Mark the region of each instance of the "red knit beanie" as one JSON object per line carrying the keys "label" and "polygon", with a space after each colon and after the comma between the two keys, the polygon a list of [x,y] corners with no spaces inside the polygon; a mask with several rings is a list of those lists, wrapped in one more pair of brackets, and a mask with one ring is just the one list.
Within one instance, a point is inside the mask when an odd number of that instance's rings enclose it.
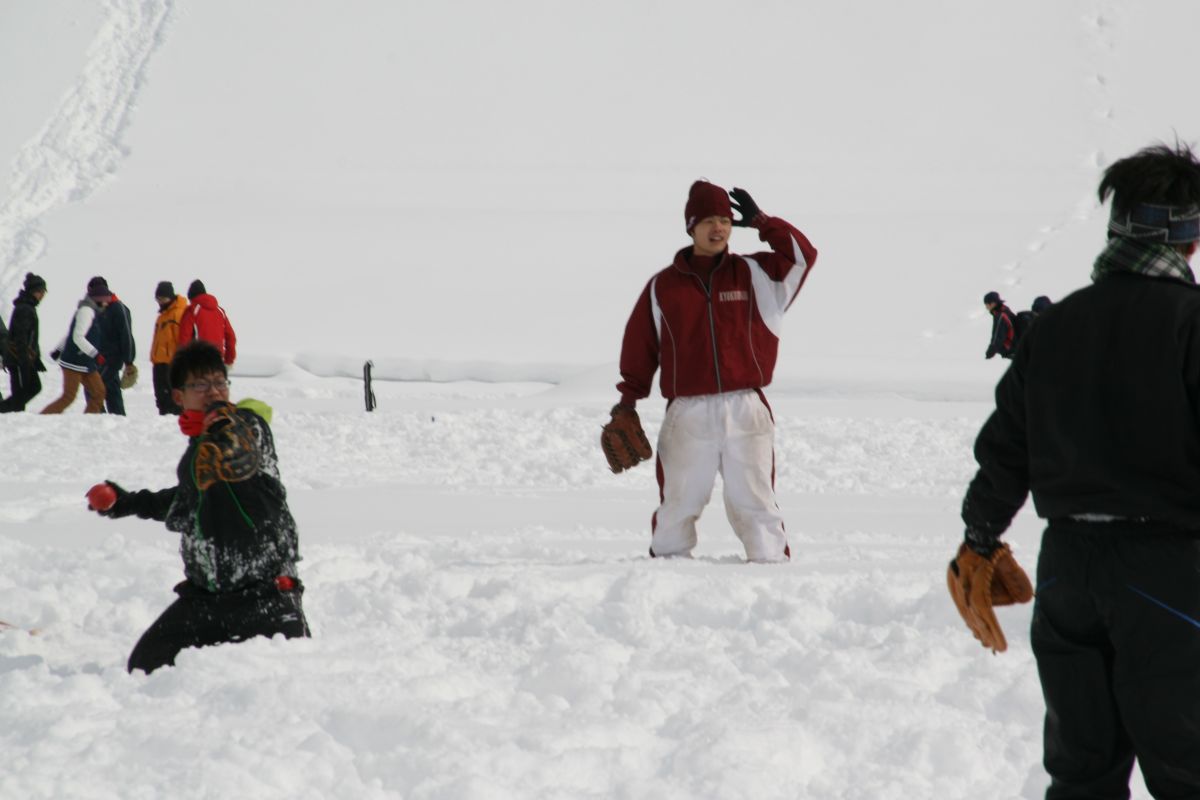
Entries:
{"label": "red knit beanie", "polygon": [[728,193],[723,188],[703,180],[698,180],[691,185],[685,209],[685,223],[687,232],[690,233],[698,221],[712,216],[733,217],[732,209]]}

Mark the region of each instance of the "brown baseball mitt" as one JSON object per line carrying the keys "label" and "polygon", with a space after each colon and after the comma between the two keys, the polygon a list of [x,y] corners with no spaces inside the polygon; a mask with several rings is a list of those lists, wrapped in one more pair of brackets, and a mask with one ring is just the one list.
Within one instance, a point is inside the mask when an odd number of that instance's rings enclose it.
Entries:
{"label": "brown baseball mitt", "polygon": [[1007,544],[1001,544],[989,558],[972,551],[965,543],[960,546],[956,557],[950,562],[947,574],[948,589],[960,614],[975,637],[995,654],[1007,650],[1007,641],[992,608],[998,606],[1029,602],[1033,597],[1033,588],[1027,575],[1014,558]]}
{"label": "brown baseball mitt", "polygon": [[600,439],[601,446],[612,472],[619,473],[635,466],[639,463],[652,457],[652,449],[642,427],[638,414],[634,408],[618,404],[611,410],[611,420],[603,427]]}
{"label": "brown baseball mitt", "polygon": [[120,386],[123,390],[132,388],[137,382],[139,375],[136,365],[131,363],[125,366],[120,379]]}
{"label": "brown baseball mitt", "polygon": [[219,481],[234,483],[246,480],[257,474],[261,460],[257,437],[254,428],[237,413],[237,408],[228,402],[211,406],[206,418],[204,439],[198,446],[194,462],[194,476],[197,487],[203,492]]}

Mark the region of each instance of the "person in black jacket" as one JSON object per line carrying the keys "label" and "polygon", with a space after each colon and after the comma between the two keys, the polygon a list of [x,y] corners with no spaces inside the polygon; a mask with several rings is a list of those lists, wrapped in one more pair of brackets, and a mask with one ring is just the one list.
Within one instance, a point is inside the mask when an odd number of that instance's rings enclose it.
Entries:
{"label": "person in black jacket", "polygon": [[220,351],[207,342],[197,341],[179,349],[171,362],[170,377],[175,401],[183,408],[178,422],[189,443],[177,469],[178,485],[158,491],[127,491],[109,480],[88,491],[89,507],[103,516],[117,518],[133,515],[165,522],[168,529],[180,533],[185,579],[174,588],[178,597],[140,638],[129,658],[127,669],[149,672],[173,663],[180,650],[279,634],[289,638],[310,636],[301,601],[303,588],[296,571],[299,555],[296,525],[287,504],[269,423],[270,409],[258,401],[229,402],[229,382]]}
{"label": "person in black jacket", "polygon": [[125,415],[121,381],[122,371],[133,368],[136,353],[130,309],[113,293],[107,306],[96,319],[97,346],[104,359],[100,367],[100,375],[106,390],[104,403],[106,412],[112,414]]}
{"label": "person in black jacket", "polygon": [[41,359],[37,306],[47,293],[47,284],[43,278],[33,273],[27,273],[21,290],[15,300],[9,328],[8,344],[3,353],[3,365],[9,372],[11,392],[9,397],[0,403],[0,413],[24,411],[27,403],[40,393],[42,386],[38,373],[46,371]]}
{"label": "person in black jacket", "polygon": [[[2,316],[0,316],[0,357],[1,359],[8,349],[9,339],[8,328],[4,322]],[[0,394],[0,404],[3,404],[3,396]]]}
{"label": "person in black jacket", "polygon": [[1038,515],[1048,520],[1038,560],[1031,640],[1046,705],[1043,763],[1052,780],[1046,798],[1128,798],[1128,780],[1136,757],[1148,788],[1156,798],[1200,798],[1200,290],[1189,262],[1200,240],[1200,163],[1188,147],[1158,145],[1111,164],[1099,185],[1100,201],[1113,198],[1107,245],[1093,264],[1092,283],[1042,312],[996,389],[996,407],[974,443],[979,468],[962,503],[966,547],[986,559],[1000,547],[1000,537],[1031,492]]}

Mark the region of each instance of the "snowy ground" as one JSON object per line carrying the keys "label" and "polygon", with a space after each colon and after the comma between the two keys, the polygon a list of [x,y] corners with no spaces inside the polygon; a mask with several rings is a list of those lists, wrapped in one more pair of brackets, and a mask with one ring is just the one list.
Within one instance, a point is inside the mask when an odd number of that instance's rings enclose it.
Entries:
{"label": "snowy ground", "polygon": [[[1039,797],[1046,780],[1040,765],[1041,699],[1028,645],[1028,607],[1002,612],[1012,649],[993,658],[967,634],[945,593],[943,570],[958,535],[957,505],[971,470],[970,445],[987,403],[914,401],[895,395],[829,397],[777,394],[779,486],[795,556],[787,566],[745,565],[716,496],[703,521],[697,559],[662,561],[646,558],[648,518],[657,496],[650,467],[619,477],[608,474],[595,442],[609,397],[533,384],[376,384],[381,408],[370,416],[361,410],[361,384],[352,380],[293,374],[235,380],[235,395],[264,397],[276,406],[275,430],[290,501],[300,524],[312,641],[262,641],[184,653],[176,669],[128,677],[123,662],[138,635],[167,603],[180,570],[176,538],[151,521],[99,519],[84,509],[85,488],[106,476],[130,488],[167,486],[184,441],[171,419],[154,418],[146,386],[133,390],[130,418],[7,416],[0,430],[6,469],[0,483],[0,604],[6,621],[42,632],[0,632],[0,798],[294,797],[299,798],[788,798]],[[1030,569],[1040,529],[1025,515],[1009,536]],[[648,403],[644,414],[652,438],[662,417],[659,403]]]}
{"label": "snowy ground", "polygon": [[[100,798],[487,798],[1040,798],[1047,780],[1039,764],[1042,705],[1027,640],[1028,607],[1002,611],[1012,649],[992,658],[965,631],[945,594],[943,570],[959,538],[958,502],[972,469],[970,447],[1002,365],[981,360],[989,328],[979,298],[996,288],[1016,307],[1081,286],[1105,234],[1094,190],[1104,165],[1156,140],[1197,140],[1200,111],[1185,101],[1200,7],[1194,0],[936,0],[733,4],[711,0],[385,2],[378,0],[8,0],[0,11],[0,313],[32,268],[51,286],[40,310],[44,351],[60,337],[89,276],[103,274],[131,308],[145,377],[156,283],[202,278],[230,313],[241,339],[233,394],[271,401],[284,475],[301,529],[311,642],[263,641],[184,654],[177,668],[131,678],[122,669],[131,644],[168,601],[181,571],[174,538],[152,522],[100,520],[84,510],[83,491],[104,477],[132,487],[168,484],[184,441],[138,386],[127,418],[0,416],[0,618],[28,630],[0,630],[0,800]],[[788,318],[771,398],[779,420],[778,485],[795,556],[787,566],[744,565],[715,493],[695,561],[652,561],[645,556],[656,490],[650,466],[617,478],[607,473],[595,442],[616,382],[619,333],[640,287],[681,245],[685,188],[698,176],[750,189],[763,208],[800,225],[822,256]],[[1027,509],[1008,536],[1031,571],[1040,529]],[[364,357],[376,360],[381,409],[364,414],[356,376]],[[652,436],[662,417],[657,399],[643,410]],[[740,229],[731,246],[744,253],[760,245]],[[50,372],[39,409],[60,385]]]}

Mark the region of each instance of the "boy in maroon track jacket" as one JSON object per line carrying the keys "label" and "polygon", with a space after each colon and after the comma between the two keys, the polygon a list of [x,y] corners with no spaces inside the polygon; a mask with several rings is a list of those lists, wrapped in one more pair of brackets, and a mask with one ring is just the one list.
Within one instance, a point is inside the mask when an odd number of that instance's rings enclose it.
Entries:
{"label": "boy in maroon track jacket", "polygon": [[[634,406],[650,394],[654,373],[660,371],[660,390],[669,403],[658,440],[657,474],[661,502],[652,519],[651,556],[690,555],[697,542],[695,523],[710,498],[717,472],[723,476],[726,514],[750,561],[783,561],[791,557],[774,491],[774,421],[762,389],[772,381],[783,317],[816,261],[817,251],[801,232],[782,219],[763,214],[746,191],[736,188],[729,192],[704,180],[693,183],[685,209],[685,225],[694,243],[676,253],[673,263],[653,276],[638,299],[626,327],[620,359],[620,401],[609,424],[628,438],[644,437]],[[728,239],[734,226],[754,228],[772,250],[743,256],[728,253]],[[615,472],[649,456],[648,446],[632,458],[614,459],[605,448]]]}

